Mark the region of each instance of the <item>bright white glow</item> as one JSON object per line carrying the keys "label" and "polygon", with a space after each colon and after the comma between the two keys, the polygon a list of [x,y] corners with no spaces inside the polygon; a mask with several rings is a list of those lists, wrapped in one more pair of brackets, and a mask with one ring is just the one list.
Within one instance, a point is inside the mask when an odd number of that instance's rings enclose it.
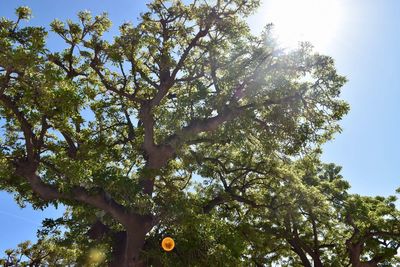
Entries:
{"label": "bright white glow", "polygon": [[325,49],[335,38],[341,25],[343,12],[340,0],[264,0],[264,4],[261,12],[264,18],[275,25],[274,32],[282,46],[286,48],[293,48],[297,46],[299,41],[309,41],[318,49]]}

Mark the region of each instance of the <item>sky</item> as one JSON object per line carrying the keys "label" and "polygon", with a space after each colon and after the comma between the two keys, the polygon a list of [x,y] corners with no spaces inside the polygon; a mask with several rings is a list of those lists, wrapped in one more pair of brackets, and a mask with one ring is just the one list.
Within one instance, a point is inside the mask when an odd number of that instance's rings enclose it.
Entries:
{"label": "sky", "polygon": [[[400,0],[265,0],[258,12],[248,20],[254,34],[259,32],[266,23],[274,22],[276,35],[281,39],[281,45],[290,49],[298,39],[311,41],[315,45],[315,49],[334,58],[339,72],[347,77],[349,81],[343,88],[342,98],[350,104],[351,110],[341,123],[344,131],[324,146],[323,161],[332,162],[343,167],[342,175],[352,184],[351,192],[366,195],[393,195],[400,186],[400,141],[400,114],[399,110],[400,92]],[[114,24],[108,36],[115,34],[119,24],[128,21],[135,22],[140,12],[146,11],[145,0],[116,0],[112,1],[100,0],[0,0],[0,16],[13,17],[14,8],[23,5],[31,7],[34,15],[29,24],[34,25],[48,25],[55,18],[62,20],[74,17],[79,10],[90,10],[94,15],[107,11]],[[22,210],[14,201],[12,195],[0,191],[0,255],[4,249],[13,247],[22,241],[35,239],[36,231],[44,218],[61,216],[63,211],[49,208],[44,211],[35,211],[29,205]],[[51,34],[48,43],[51,48],[59,48],[58,40]]]}

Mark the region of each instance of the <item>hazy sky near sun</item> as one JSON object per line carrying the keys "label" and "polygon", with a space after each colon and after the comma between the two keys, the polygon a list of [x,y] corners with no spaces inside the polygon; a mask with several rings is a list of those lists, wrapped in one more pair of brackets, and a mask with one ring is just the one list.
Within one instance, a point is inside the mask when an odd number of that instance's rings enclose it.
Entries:
{"label": "hazy sky near sun", "polygon": [[[400,1],[394,0],[351,0],[266,0],[258,13],[250,21],[252,25],[261,25],[270,18],[275,18],[276,34],[283,34],[286,39],[283,43],[292,43],[291,34],[296,36],[309,37],[315,44],[317,50],[334,58],[339,72],[347,77],[349,81],[342,90],[342,98],[349,102],[351,109],[348,115],[341,122],[343,133],[336,135],[335,139],[324,146],[323,160],[343,166],[343,175],[350,183],[352,187],[351,192],[369,195],[385,195],[394,194],[395,189],[400,187],[400,110]],[[292,3],[303,3],[310,8],[316,3],[319,10],[304,11],[299,4],[292,5]],[[301,29],[297,25],[307,25],[307,29]],[[310,19],[317,12],[316,20]],[[290,17],[285,17],[285,8]],[[290,33],[290,25],[294,25]],[[284,32],[280,33],[281,28]]]}
{"label": "hazy sky near sun", "polygon": [[[248,20],[254,32],[258,32],[266,23],[275,22],[276,34],[282,37],[282,45],[290,47],[295,40],[294,36],[312,41],[318,50],[333,57],[336,61],[338,71],[350,80],[343,88],[343,98],[350,103],[351,111],[341,123],[344,131],[326,145],[323,160],[343,166],[343,174],[352,186],[351,192],[369,195],[385,195],[394,194],[395,189],[400,187],[400,114],[399,110],[400,92],[400,0],[265,0],[258,13]],[[74,18],[79,10],[89,10],[96,14],[107,11],[114,24],[108,36],[115,34],[119,25],[126,21],[135,21],[140,11],[145,11],[145,1],[137,0],[68,0],[0,0],[0,16],[13,17],[14,9],[22,4],[32,7],[34,16],[30,23],[34,25],[48,25],[55,18],[61,19]],[[29,239],[35,239],[36,230],[44,217],[59,216],[62,212],[51,208],[43,212],[28,208],[21,210],[7,193],[0,193],[0,254],[7,248],[14,247],[17,243]],[[50,35],[49,45],[54,48],[58,47],[59,40]]]}

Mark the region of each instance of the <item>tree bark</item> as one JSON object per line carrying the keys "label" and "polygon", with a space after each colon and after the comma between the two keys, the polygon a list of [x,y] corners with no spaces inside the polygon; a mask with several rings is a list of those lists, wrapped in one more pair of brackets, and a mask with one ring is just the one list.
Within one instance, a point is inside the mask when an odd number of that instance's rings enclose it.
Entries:
{"label": "tree bark", "polygon": [[294,240],[288,240],[289,244],[292,246],[292,250],[299,256],[303,265],[303,266],[308,267],[312,267],[312,266],[304,251],[302,249],[300,245]]}
{"label": "tree bark", "polygon": [[152,218],[149,216],[144,216],[140,218],[136,217],[127,218],[125,226],[126,231],[119,232],[114,235],[114,241],[112,255],[112,260],[109,265],[111,267],[143,267],[147,265],[144,260],[140,259],[140,254],[142,250],[143,246],[145,242],[146,235],[151,228]]}
{"label": "tree bark", "polygon": [[323,265],[320,259],[319,255],[318,255],[313,259],[314,261],[314,267],[323,267]]}
{"label": "tree bark", "polygon": [[360,261],[361,250],[361,246],[357,244],[353,244],[350,242],[348,242],[347,247],[348,245],[348,250],[350,262],[352,266],[353,267],[359,267]]}
{"label": "tree bark", "polygon": [[143,260],[140,259],[140,254],[143,244],[145,240],[145,234],[128,232],[124,230],[123,232],[119,232],[115,234],[112,255],[112,260],[109,265],[111,267],[142,267],[146,266]]}
{"label": "tree bark", "polygon": [[360,258],[362,251],[362,244],[359,243],[353,244],[352,243],[348,241],[347,244],[350,261],[352,267],[376,267],[378,266],[377,263],[372,261],[368,262],[362,262],[360,259]]}

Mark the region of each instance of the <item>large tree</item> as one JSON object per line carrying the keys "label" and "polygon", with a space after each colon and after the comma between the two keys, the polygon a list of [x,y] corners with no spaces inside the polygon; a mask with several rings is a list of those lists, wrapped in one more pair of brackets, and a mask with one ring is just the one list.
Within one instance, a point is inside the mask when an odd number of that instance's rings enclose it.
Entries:
{"label": "large tree", "polygon": [[[309,45],[303,44],[297,50],[286,53],[277,48],[268,27],[260,37],[252,36],[244,20],[258,5],[258,1],[229,0],[225,1],[195,1],[186,5],[179,1],[155,1],[148,5],[149,11],[141,15],[138,25],[123,24],[113,41],[101,37],[111,24],[106,15],[92,16],[87,12],[80,12],[76,21],[54,21],[50,28],[66,43],[63,51],[50,51],[46,45],[46,28],[40,27],[20,26],[20,21],[30,18],[30,10],[25,7],[17,8],[17,20],[2,18],[0,24],[0,110],[2,128],[0,168],[0,188],[15,193],[19,201],[28,201],[38,208],[61,203],[69,208],[69,218],[64,219],[82,245],[102,244],[106,249],[109,266],[143,266],[151,257],[152,248],[165,233],[180,235],[167,225],[183,226],[178,230],[189,235],[177,244],[176,254],[181,247],[190,250],[191,242],[197,242],[205,247],[190,252],[196,258],[219,257],[228,249],[235,250],[234,241],[239,229],[235,222],[223,221],[213,215],[212,210],[226,201],[251,205],[245,194],[253,194],[258,186],[257,172],[272,178],[277,172],[277,162],[288,160],[319,146],[339,130],[337,123],[348,110],[348,105],[338,98],[346,78],[337,75],[332,58],[314,53]],[[217,170],[227,172],[227,176],[218,176]],[[201,176],[208,178],[194,186]],[[210,164],[217,165],[219,169],[207,168]],[[88,233],[90,240],[84,238],[82,232]],[[227,232],[217,238],[219,230]],[[234,167],[242,168],[238,174]]]}

